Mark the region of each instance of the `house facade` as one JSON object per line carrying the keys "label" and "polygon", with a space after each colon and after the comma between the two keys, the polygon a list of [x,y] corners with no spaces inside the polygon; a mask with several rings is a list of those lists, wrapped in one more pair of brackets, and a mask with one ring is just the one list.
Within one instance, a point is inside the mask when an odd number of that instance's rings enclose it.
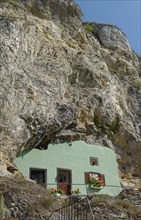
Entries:
{"label": "house facade", "polygon": [[[114,151],[109,148],[101,146],[88,144],[83,141],[75,141],[75,142],[59,144],[50,144],[47,150],[40,150],[34,149],[29,152],[23,151],[14,161],[16,165],[23,175],[28,178],[35,180],[37,183],[44,184],[49,188],[62,188],[66,194],[71,194],[72,190],[79,189],[82,194],[92,194],[96,193],[101,194],[118,195],[122,189],[121,188],[118,173],[118,168]],[[90,180],[100,181],[102,184],[90,184]]]}

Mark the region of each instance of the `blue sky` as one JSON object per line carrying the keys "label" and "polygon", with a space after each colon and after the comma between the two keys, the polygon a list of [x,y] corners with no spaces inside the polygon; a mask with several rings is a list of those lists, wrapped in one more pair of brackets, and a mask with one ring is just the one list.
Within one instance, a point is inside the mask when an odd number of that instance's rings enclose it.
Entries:
{"label": "blue sky", "polygon": [[111,24],[115,25],[123,31],[127,37],[130,44],[132,48],[137,54],[141,55],[141,0],[75,0],[75,1],[80,7],[83,13],[83,21],[93,21],[99,23],[104,23]]}

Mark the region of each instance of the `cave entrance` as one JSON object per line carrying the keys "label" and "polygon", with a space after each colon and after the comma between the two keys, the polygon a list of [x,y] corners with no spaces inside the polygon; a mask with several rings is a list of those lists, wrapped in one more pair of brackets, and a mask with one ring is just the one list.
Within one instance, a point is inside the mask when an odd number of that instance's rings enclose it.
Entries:
{"label": "cave entrance", "polygon": [[41,185],[46,186],[47,184],[47,180],[46,182],[47,176],[47,171],[48,170],[44,169],[30,168],[30,179],[34,180],[35,182]]}

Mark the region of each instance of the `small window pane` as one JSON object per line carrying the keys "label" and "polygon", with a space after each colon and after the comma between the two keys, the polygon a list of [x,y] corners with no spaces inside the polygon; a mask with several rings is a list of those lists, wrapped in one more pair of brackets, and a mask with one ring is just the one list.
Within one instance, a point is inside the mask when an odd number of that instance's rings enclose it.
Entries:
{"label": "small window pane", "polygon": [[90,164],[93,166],[98,166],[98,158],[94,157],[90,157]]}
{"label": "small window pane", "polygon": [[32,168],[34,169],[31,168],[30,171],[30,179],[34,180],[35,182],[41,184],[45,184],[46,182],[46,170],[36,169]]}

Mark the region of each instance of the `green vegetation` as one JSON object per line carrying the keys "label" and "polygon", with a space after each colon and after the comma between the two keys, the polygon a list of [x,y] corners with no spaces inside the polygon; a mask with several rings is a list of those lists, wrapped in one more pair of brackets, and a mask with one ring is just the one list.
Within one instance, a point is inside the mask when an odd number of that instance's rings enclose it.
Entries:
{"label": "green vegetation", "polygon": [[139,206],[135,206],[132,204],[134,203],[128,200],[124,200],[118,199],[114,202],[115,203],[111,205],[111,210],[120,210],[118,211],[123,212],[130,218],[138,219],[139,216],[141,212],[141,208]]}
{"label": "green vegetation", "polygon": [[117,119],[114,121],[108,123],[108,122],[104,124],[103,122],[103,125],[100,121],[99,123],[99,116],[97,115],[95,115],[94,120],[94,122],[96,126],[97,127],[102,129],[102,131],[111,136],[112,136],[119,130],[120,126],[119,119]]}
{"label": "green vegetation", "polygon": [[113,204],[113,208],[118,209],[120,207],[124,208],[125,209],[130,209],[132,205],[132,203],[131,202],[127,200],[128,201],[125,200],[117,199],[115,203]]}
{"label": "green vegetation", "polygon": [[109,201],[113,198],[107,195],[95,195],[93,199],[91,201],[91,205],[95,207],[96,206],[101,206],[103,204],[108,204],[108,200]]}
{"label": "green vegetation", "polygon": [[[111,210],[111,213],[116,213],[117,215],[117,217],[114,217],[114,219],[119,219],[118,217],[122,212],[126,217],[123,219],[140,219],[141,215],[141,209],[140,205],[136,206],[134,204],[134,200],[125,200],[121,199],[118,197],[113,197],[106,195],[96,195],[90,200],[92,208],[94,211],[94,212],[100,208],[101,212],[104,212],[104,210],[108,210],[105,213],[107,213],[109,209],[110,212]],[[112,219],[112,216],[109,215],[107,219]]]}
{"label": "green vegetation", "polygon": [[94,28],[90,25],[86,25],[85,28],[87,31],[93,33]]}
{"label": "green vegetation", "polygon": [[56,189],[58,188],[49,188],[48,190],[51,194],[56,195],[54,194],[58,193],[62,195],[64,194],[64,190],[62,188]]}
{"label": "green vegetation", "polygon": [[102,180],[91,177],[89,177],[88,182],[89,185],[91,185],[99,187],[103,185],[104,185],[102,181]]}
{"label": "green vegetation", "polygon": [[80,194],[81,192],[79,188],[75,189],[71,191],[73,194]]}
{"label": "green vegetation", "polygon": [[110,135],[114,135],[119,129],[119,122],[117,121],[113,121],[110,123],[108,123],[102,126],[102,128],[106,133]]}

